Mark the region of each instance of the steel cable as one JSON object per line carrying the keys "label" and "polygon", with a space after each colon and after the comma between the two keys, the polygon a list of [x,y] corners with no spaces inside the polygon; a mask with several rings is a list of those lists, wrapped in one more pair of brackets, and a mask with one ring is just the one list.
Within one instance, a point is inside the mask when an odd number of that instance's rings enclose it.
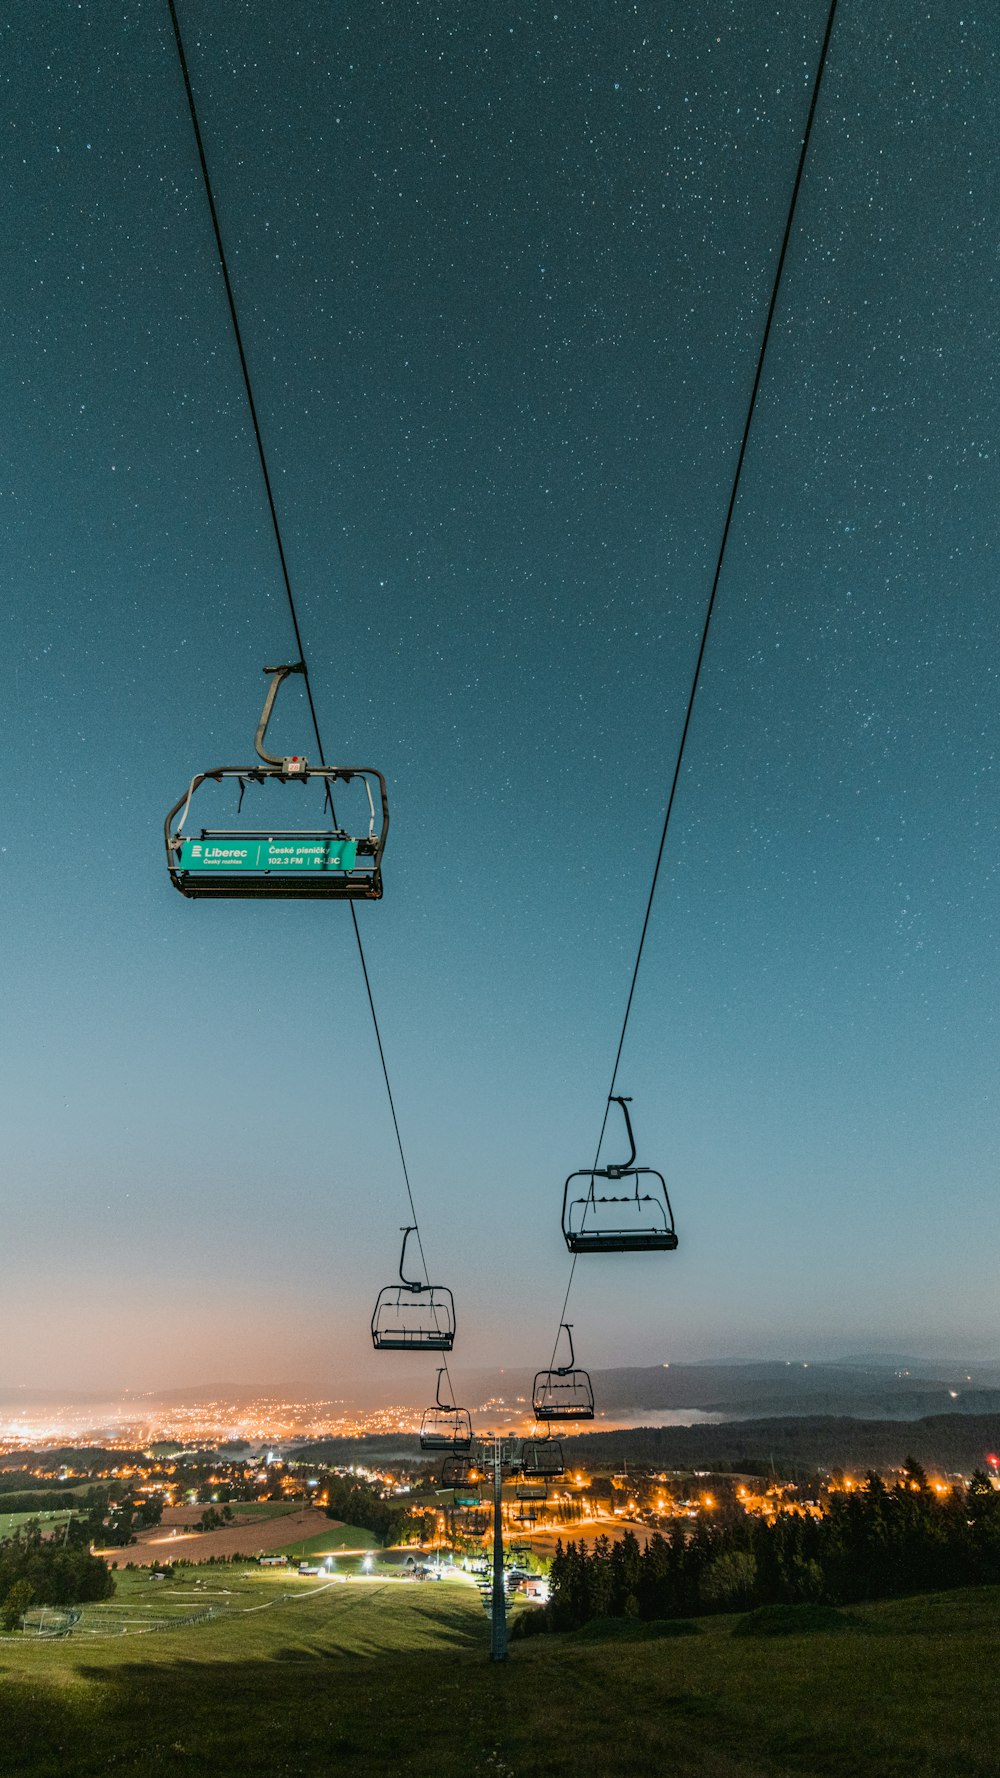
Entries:
{"label": "steel cable", "polygon": [[[604,1136],[611,1097],[614,1093],[672,814],[736,504],[791,235],[837,9],[838,0],[831,0],[819,57],[760,345],[705,615],[670,786],[656,858],[613,1067],[594,1163],[596,1169]],[[569,1302],[578,1256],[574,1253],[553,1349],[552,1366]]]}
{"label": "steel cable", "polygon": [[[321,765],[327,764],[280,524],[224,244],[175,0],[167,1],[226,296],[232,330],[236,345],[293,632],[304,679],[311,720]],[[355,937],[409,1205],[426,1283],[430,1280],[398,1118],[356,909],[349,901],[348,906]],[[446,1354],[441,1353],[450,1388],[451,1380]],[[329,789],[326,794],[333,814]]]}

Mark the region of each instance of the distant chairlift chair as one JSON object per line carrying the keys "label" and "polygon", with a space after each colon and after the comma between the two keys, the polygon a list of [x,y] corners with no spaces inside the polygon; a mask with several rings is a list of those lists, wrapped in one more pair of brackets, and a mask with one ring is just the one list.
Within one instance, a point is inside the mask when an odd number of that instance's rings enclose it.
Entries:
{"label": "distant chairlift chair", "polygon": [[565,1474],[565,1464],[561,1440],[550,1437],[527,1439],[522,1442],[521,1457],[521,1474],[525,1478],[557,1479]]}
{"label": "distant chairlift chair", "polygon": [[[617,1253],[676,1250],[678,1243],[668,1192],[663,1176],[651,1168],[634,1166],[636,1150],[628,1109],[629,1099],[614,1095],[608,1103],[618,1103],[623,1111],[631,1152],[625,1163],[571,1173],[564,1187],[562,1226],[567,1246],[572,1253]],[[604,1184],[626,1184],[629,1189],[616,1192],[599,1189]]]}
{"label": "distant chairlift chair", "polygon": [[537,1421],[592,1420],[595,1414],[593,1390],[588,1372],[575,1367],[571,1324],[561,1324],[566,1332],[569,1346],[569,1364],[536,1373],[532,1395],[533,1413]]}
{"label": "distant chairlift chair", "polygon": [[518,1502],[545,1502],[548,1497],[548,1488],[545,1481],[537,1479],[527,1479],[523,1475],[515,1482],[515,1497]]}
{"label": "distant chairlift chair", "polygon": [[478,1469],[470,1454],[453,1454],[445,1457],[442,1467],[441,1486],[446,1489],[471,1484],[478,1486],[480,1478]]}
{"label": "distant chairlift chair", "polygon": [[[169,810],[164,827],[168,871],[175,888],[189,898],[316,899],[379,899],[382,895],[381,861],[390,822],[384,775],[373,767],[311,766],[304,757],[269,755],[263,744],[279,687],[289,675],[306,672],[302,662],[263,669],[272,676],[255,737],[255,749],[263,766],[213,768],[195,775],[185,795]],[[193,798],[204,782],[234,779],[240,786],[240,805],[247,785],[320,783],[330,818],[329,825],[307,828],[186,828]],[[356,777],[364,784],[369,812],[368,834],[354,836],[335,824],[332,786],[339,781],[348,786]],[[372,785],[378,786],[381,814],[378,833]]]}
{"label": "distant chairlift chair", "polygon": [[445,1373],[442,1366],[437,1373],[436,1400],[435,1406],[425,1411],[422,1417],[420,1432],[420,1447],[422,1451],[439,1451],[470,1452],[472,1445],[472,1431],[469,1411],[441,1402],[440,1398],[441,1378]]}
{"label": "distant chairlift chair", "polygon": [[373,1343],[376,1350],[408,1351],[412,1350],[451,1351],[454,1343],[456,1324],[453,1294],[450,1289],[439,1285],[424,1284],[406,1279],[404,1271],[406,1247],[409,1234],[415,1232],[415,1225],[402,1229],[403,1239],[399,1270],[400,1284],[383,1287],[379,1294],[371,1323]]}

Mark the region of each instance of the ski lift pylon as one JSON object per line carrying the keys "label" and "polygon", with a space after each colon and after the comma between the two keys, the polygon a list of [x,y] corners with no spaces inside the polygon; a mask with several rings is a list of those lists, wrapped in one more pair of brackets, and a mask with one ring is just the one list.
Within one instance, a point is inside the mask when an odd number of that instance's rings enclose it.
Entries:
{"label": "ski lift pylon", "polygon": [[[272,677],[255,736],[255,750],[263,764],[246,767],[219,766],[195,775],[189,787],[168,812],[164,826],[168,870],[174,886],[187,898],[322,899],[380,899],[382,894],[381,861],[390,822],[384,775],[373,767],[311,766],[303,756],[274,756],[264,750],[264,740],[279,688],[289,675],[306,673],[303,662],[263,668]],[[317,827],[204,828],[186,831],[193,797],[207,780],[221,783],[228,778],[240,785],[240,804],[248,784],[317,782],[322,786],[330,823]],[[332,798],[335,782],[347,784],[359,778],[367,795],[369,817],[367,834],[353,836],[335,823]],[[376,812],[373,785],[377,786],[381,821],[376,833]]]}
{"label": "ski lift pylon", "polygon": [[383,1287],[379,1294],[371,1322],[373,1344],[376,1350],[417,1350],[450,1351],[454,1343],[456,1324],[453,1294],[447,1287],[420,1283],[406,1279],[404,1271],[407,1240],[417,1225],[411,1225],[401,1230],[403,1238],[399,1270],[400,1284]]}
{"label": "ski lift pylon", "polygon": [[589,1375],[586,1371],[576,1368],[571,1324],[562,1323],[561,1330],[566,1330],[569,1347],[569,1364],[536,1373],[532,1395],[533,1413],[537,1421],[584,1420],[594,1419],[594,1395]]}
{"label": "ski lift pylon", "polygon": [[470,1415],[466,1409],[456,1408],[452,1403],[443,1403],[440,1398],[441,1378],[445,1373],[442,1366],[437,1372],[436,1398],[435,1406],[423,1412],[420,1431],[420,1447],[422,1451],[444,1451],[469,1452],[472,1446],[472,1432]]}
{"label": "ski lift pylon", "polygon": [[[635,1166],[636,1149],[626,1097],[614,1095],[608,1100],[621,1106],[631,1151],[625,1162],[571,1173],[564,1187],[562,1226],[567,1246],[572,1253],[617,1253],[676,1250],[678,1243],[671,1204],[663,1175],[651,1168]],[[600,1189],[628,1182],[625,1190]]]}

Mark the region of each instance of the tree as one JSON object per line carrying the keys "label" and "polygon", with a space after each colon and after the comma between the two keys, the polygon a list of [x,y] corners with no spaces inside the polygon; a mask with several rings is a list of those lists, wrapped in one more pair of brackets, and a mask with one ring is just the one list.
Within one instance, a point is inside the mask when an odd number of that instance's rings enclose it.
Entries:
{"label": "tree", "polygon": [[0,1617],[4,1630],[11,1632],[21,1628],[21,1621],[34,1596],[34,1591],[29,1581],[21,1578],[11,1587],[0,1609]]}
{"label": "tree", "polygon": [[745,1608],[753,1603],[757,1572],[757,1561],[751,1552],[736,1549],[722,1551],[710,1560],[701,1577],[700,1589],[702,1601],[711,1608],[726,1610]]}

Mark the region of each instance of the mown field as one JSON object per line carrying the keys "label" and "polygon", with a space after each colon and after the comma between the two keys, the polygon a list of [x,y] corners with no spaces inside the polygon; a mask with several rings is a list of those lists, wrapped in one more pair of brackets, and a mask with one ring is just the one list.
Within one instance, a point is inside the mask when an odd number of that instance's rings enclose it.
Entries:
{"label": "mown field", "polygon": [[592,1627],[584,1634],[514,1642],[508,1664],[493,1669],[486,1658],[487,1621],[475,1588],[461,1580],[418,1583],[376,1577],[318,1584],[275,1573],[228,1575],[222,1569],[178,1598],[231,1588],[224,1617],[155,1634],[42,1642],[0,1637],[0,1771],[32,1778],[134,1778],[156,1772],[211,1772],[215,1778],[367,1778],[384,1772],[407,1778],[578,1778],[581,1768],[597,1778],[978,1778],[1000,1774],[1000,1588],[940,1595],[825,1614],[801,1610],[771,1635],[735,1635],[739,1618],[704,1619],[692,1634],[656,1626]]}
{"label": "mown field", "polygon": [[47,1534],[51,1534],[58,1526],[64,1525],[71,1515],[69,1509],[57,1509],[35,1512],[0,1513],[0,1543],[16,1535],[25,1525],[37,1523],[43,1527]]}
{"label": "mown field", "polygon": [[[120,1570],[129,1561],[148,1565],[180,1559],[202,1563],[212,1557],[255,1556],[265,1552],[280,1552],[319,1547],[325,1537],[331,1549],[338,1547],[339,1521],[328,1521],[322,1511],[300,1503],[263,1503],[257,1511],[234,1508],[234,1518],[213,1531],[199,1531],[192,1528],[204,1510],[203,1506],[166,1508],[161,1523],[139,1534],[129,1546],[101,1552],[112,1566]],[[372,1542],[370,1534],[351,1529],[357,1547],[367,1547]]]}

